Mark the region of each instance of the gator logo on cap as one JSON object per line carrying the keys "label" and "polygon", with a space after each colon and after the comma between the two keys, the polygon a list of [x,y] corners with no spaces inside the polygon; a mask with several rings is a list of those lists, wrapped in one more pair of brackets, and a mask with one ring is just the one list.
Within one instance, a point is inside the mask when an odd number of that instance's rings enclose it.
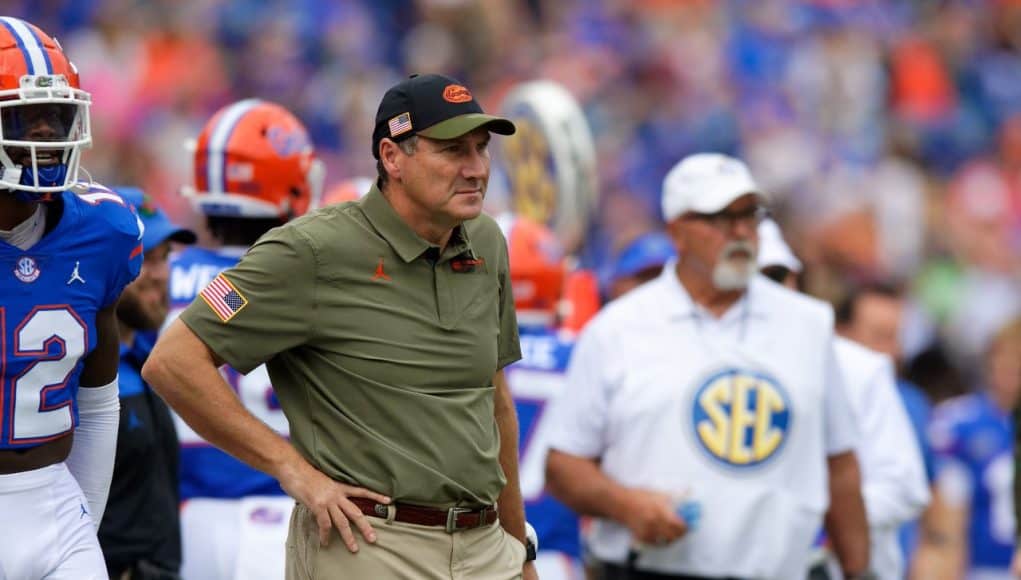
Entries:
{"label": "gator logo on cap", "polygon": [[452,84],[444,88],[443,97],[446,101],[453,103],[462,103],[471,101],[473,97],[468,89],[462,85]]}

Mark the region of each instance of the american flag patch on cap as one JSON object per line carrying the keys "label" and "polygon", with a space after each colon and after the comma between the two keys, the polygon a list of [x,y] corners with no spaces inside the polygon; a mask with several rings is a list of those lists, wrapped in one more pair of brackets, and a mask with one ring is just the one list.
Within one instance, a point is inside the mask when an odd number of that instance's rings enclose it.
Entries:
{"label": "american flag patch on cap", "polygon": [[222,322],[227,322],[248,304],[247,300],[222,273],[221,273],[202,290],[200,295],[210,308],[215,312]]}
{"label": "american flag patch on cap", "polygon": [[412,130],[412,125],[409,112],[405,112],[392,118],[388,122],[388,126],[391,138]]}

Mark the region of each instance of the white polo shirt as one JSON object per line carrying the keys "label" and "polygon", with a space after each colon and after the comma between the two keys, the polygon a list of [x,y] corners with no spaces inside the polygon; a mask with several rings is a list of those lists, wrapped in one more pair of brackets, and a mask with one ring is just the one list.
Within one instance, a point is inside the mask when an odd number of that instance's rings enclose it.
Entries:
{"label": "white polo shirt", "polygon": [[[859,440],[833,350],[833,310],[824,303],[789,290],[761,276],[754,277],[745,296],[718,319],[693,302],[677,278],[672,262],[661,276],[609,304],[584,330],[572,356],[567,387],[553,404],[551,447],[572,455],[600,459],[602,471],[625,486],[687,494],[703,506],[699,529],[666,547],[644,549],[636,565],[641,569],[666,573],[784,579],[803,577],[811,547],[828,506],[827,457],[853,449]],[[628,529],[614,521],[598,520],[589,544],[597,558],[623,563],[632,544]]]}
{"label": "white polo shirt", "polygon": [[910,420],[896,386],[893,362],[890,358],[844,338],[837,337],[835,343],[837,359],[843,373],[851,408],[862,435],[856,451],[861,466],[864,498],[870,529],[871,558],[870,567],[881,580],[904,578],[904,564],[897,534],[901,525],[919,516],[930,500],[924,464]]}

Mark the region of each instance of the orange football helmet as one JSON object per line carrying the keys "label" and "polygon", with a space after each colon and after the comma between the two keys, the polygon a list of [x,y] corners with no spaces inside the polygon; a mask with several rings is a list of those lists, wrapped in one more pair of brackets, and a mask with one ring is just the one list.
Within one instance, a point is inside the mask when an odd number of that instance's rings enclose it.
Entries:
{"label": "orange football helmet", "polygon": [[312,199],[320,196],[324,174],[322,163],[314,156],[314,149],[304,125],[292,114],[280,105],[256,99],[246,99],[224,107],[207,122],[194,145],[194,186],[183,188],[183,193],[191,198],[197,209],[206,215],[245,218],[278,218],[286,220],[302,215],[308,210]]}
{"label": "orange football helmet", "polygon": [[527,218],[505,213],[497,219],[508,242],[511,282],[519,322],[551,324],[555,321],[563,292],[567,268],[561,245],[552,232],[545,226]]}
{"label": "orange football helmet", "polygon": [[77,70],[64,54],[58,42],[30,23],[13,17],[0,17],[0,166],[0,189],[15,190],[24,199],[39,200],[41,194],[66,190],[77,182],[82,151],[92,144],[89,117],[90,95],[81,89]]}

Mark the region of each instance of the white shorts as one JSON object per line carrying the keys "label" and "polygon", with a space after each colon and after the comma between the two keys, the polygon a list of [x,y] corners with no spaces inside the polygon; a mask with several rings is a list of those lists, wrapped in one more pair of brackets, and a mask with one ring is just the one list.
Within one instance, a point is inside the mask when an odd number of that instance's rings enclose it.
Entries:
{"label": "white shorts", "polygon": [[0,475],[0,577],[12,580],[33,580],[45,578],[49,580],[106,580],[108,575],[92,519],[88,512],[88,504],[77,482],[63,462],[42,468],[20,473]]}
{"label": "white shorts", "polygon": [[182,556],[181,576],[185,580],[283,580],[285,568],[285,548],[290,516],[295,500],[285,496],[253,496],[240,499],[221,499],[199,498],[186,501],[181,510]]}

